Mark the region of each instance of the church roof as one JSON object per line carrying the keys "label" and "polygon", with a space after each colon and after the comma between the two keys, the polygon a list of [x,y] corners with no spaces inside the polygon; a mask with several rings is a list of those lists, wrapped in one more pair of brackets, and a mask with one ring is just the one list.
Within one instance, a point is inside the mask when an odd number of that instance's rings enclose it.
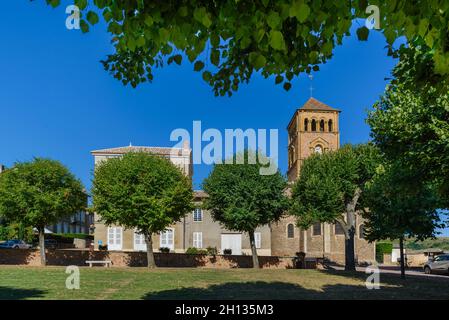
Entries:
{"label": "church roof", "polygon": [[318,111],[333,111],[340,112],[340,110],[333,108],[319,101],[312,97],[303,105],[303,106],[299,108],[299,110]]}
{"label": "church roof", "polygon": [[115,154],[119,155],[131,152],[146,152],[155,154],[160,155],[173,155],[173,151],[177,155],[182,155],[183,149],[179,148],[161,147],[156,147],[134,146],[127,146],[125,147],[121,147],[104,149],[91,151],[92,155],[99,154]]}

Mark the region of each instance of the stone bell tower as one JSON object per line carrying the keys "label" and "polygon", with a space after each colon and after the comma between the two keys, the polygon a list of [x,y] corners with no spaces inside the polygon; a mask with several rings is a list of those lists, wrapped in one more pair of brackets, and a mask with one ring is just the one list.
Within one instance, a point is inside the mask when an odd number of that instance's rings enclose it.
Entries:
{"label": "stone bell tower", "polygon": [[299,175],[301,165],[304,159],[316,152],[321,153],[331,150],[335,150],[339,148],[340,144],[339,121],[339,115],[340,111],[329,106],[311,97],[303,106],[296,110],[287,128],[288,132],[288,170],[287,175],[290,182],[295,181]]}
{"label": "stone bell tower", "polygon": [[[321,153],[338,149],[340,144],[339,123],[339,115],[340,111],[320,102],[314,98],[310,98],[303,106],[296,110],[287,128],[288,132],[288,169],[287,174],[289,182],[293,182],[298,178],[302,161],[315,152]],[[312,239],[309,231],[299,229],[296,225],[296,217],[286,215],[277,223],[271,225],[272,235],[271,239],[272,245],[272,255],[287,256],[293,256],[300,251],[309,253],[313,247],[323,248],[322,237],[315,237]]]}

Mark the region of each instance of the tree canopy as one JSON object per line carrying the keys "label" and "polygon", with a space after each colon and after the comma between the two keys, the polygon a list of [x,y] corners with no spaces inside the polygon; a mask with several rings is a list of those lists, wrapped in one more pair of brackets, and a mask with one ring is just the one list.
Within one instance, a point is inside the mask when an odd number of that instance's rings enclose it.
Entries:
{"label": "tree canopy", "polygon": [[365,238],[373,241],[380,240],[396,240],[402,238],[415,238],[418,242],[436,236],[436,232],[437,228],[442,227],[437,209],[439,208],[440,202],[439,198],[433,185],[421,180],[418,175],[397,163],[383,165],[379,167],[373,179],[368,183],[364,200],[364,207],[370,208],[364,212],[364,217],[367,219],[365,225]]}
{"label": "tree canopy", "polygon": [[418,91],[409,89],[402,82],[388,87],[384,95],[374,106],[374,110],[370,112],[367,121],[371,128],[374,142],[391,161],[399,161],[420,175],[420,179],[425,179],[439,182],[442,195],[447,200],[445,206],[449,206],[449,91],[439,93],[435,87],[429,86],[426,91]]}
{"label": "tree canopy", "polygon": [[126,228],[133,229],[145,236],[148,256],[148,267],[155,267],[152,243],[152,237],[154,233],[162,232],[169,226],[178,221],[189,212],[193,210],[193,193],[190,179],[186,176],[169,160],[160,156],[142,152],[127,153],[123,157],[109,159],[102,162],[96,167],[92,190],[93,200],[93,209],[101,218],[106,225],[120,225]]}
{"label": "tree canopy", "polygon": [[25,226],[30,226],[38,229],[41,254],[41,260],[42,266],[46,264],[44,236],[45,226],[55,224],[61,219],[72,215],[87,208],[87,196],[81,182],[64,166],[60,162],[48,159],[37,158],[30,162],[16,163],[12,168],[8,169],[0,174],[0,216],[6,217],[8,221],[21,223]]}
{"label": "tree canopy", "polygon": [[[337,1],[315,0],[256,0],[190,1],[155,1],[133,0],[120,1],[104,0],[73,0],[83,13],[80,25],[83,32],[88,32],[90,27],[98,23],[100,14],[106,23],[115,51],[102,61],[104,68],[119,80],[134,87],[145,81],[152,81],[154,69],[173,62],[180,65],[185,56],[192,63],[195,71],[202,72],[203,79],[212,86],[216,95],[232,94],[241,84],[249,81],[254,71],[259,71],[266,78],[273,76],[276,84],[282,84],[287,91],[291,88],[291,80],[300,73],[320,70],[319,66],[331,58],[335,47],[342,43],[344,36],[349,35],[352,22],[357,18],[367,18],[370,14],[366,13],[368,5],[377,5],[380,13],[380,26],[386,40],[390,55],[394,52],[393,43],[404,35],[409,42],[420,38],[432,51],[431,58],[434,62],[435,72],[447,76],[449,72],[449,2],[445,0],[421,1],[398,0],[392,1],[369,0]],[[356,31],[359,40],[367,40],[371,31],[363,25]],[[45,0],[53,6],[58,6],[61,0]]]}
{"label": "tree canopy", "polygon": [[365,224],[364,237],[372,241],[383,240],[399,240],[401,248],[401,275],[405,278],[405,266],[403,250],[405,238],[414,238],[420,241],[437,236],[437,228],[445,227],[440,220],[440,216],[437,210],[440,204],[434,185],[420,178],[416,172],[410,170],[400,162],[396,162],[380,166],[373,178],[367,185],[364,200],[364,207],[370,209],[364,210]]}
{"label": "tree canopy", "polygon": [[322,154],[315,154],[304,160],[301,166],[300,175],[292,189],[292,203],[290,213],[296,216],[299,226],[306,229],[314,223],[340,223],[345,233],[345,246],[346,270],[355,270],[354,243],[354,236],[356,228],[356,214],[362,207],[365,187],[374,174],[377,167],[381,162],[381,157],[377,149],[371,144],[357,146],[345,145],[340,149]]}
{"label": "tree canopy", "polygon": [[[256,228],[279,220],[288,207],[288,201],[283,192],[287,186],[285,178],[279,171],[272,175],[261,175],[259,171],[261,167],[258,160],[257,164],[251,164],[247,161],[243,164],[238,164],[234,161],[231,165],[228,160],[225,164],[219,164],[215,165],[211,173],[203,182],[203,189],[209,194],[204,203],[204,207],[210,210],[214,220],[218,221],[226,228],[230,230],[248,233],[250,239],[253,256],[253,265],[256,269],[259,265],[254,240],[254,232]],[[251,151],[246,151],[244,155],[246,160]]]}

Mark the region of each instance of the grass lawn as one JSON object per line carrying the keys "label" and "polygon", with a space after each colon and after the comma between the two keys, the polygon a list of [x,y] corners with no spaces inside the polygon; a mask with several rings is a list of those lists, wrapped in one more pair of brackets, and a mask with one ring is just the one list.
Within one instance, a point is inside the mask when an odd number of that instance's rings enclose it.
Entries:
{"label": "grass lawn", "polygon": [[158,269],[149,271],[144,268],[80,268],[80,290],[69,290],[65,288],[66,268],[58,267],[36,268],[32,267],[0,266],[0,299],[449,299],[449,278],[429,278],[409,276],[404,282],[396,275],[381,274],[381,290],[368,290],[365,286],[366,275],[362,273],[347,273],[343,271],[295,270],[212,269]]}

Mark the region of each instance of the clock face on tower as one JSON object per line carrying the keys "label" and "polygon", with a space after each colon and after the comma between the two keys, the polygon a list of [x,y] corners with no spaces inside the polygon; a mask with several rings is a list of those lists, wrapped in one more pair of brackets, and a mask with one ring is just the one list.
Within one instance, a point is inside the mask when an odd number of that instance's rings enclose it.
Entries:
{"label": "clock face on tower", "polygon": [[322,147],[319,145],[315,147],[314,150],[315,153],[322,154],[323,152]]}

